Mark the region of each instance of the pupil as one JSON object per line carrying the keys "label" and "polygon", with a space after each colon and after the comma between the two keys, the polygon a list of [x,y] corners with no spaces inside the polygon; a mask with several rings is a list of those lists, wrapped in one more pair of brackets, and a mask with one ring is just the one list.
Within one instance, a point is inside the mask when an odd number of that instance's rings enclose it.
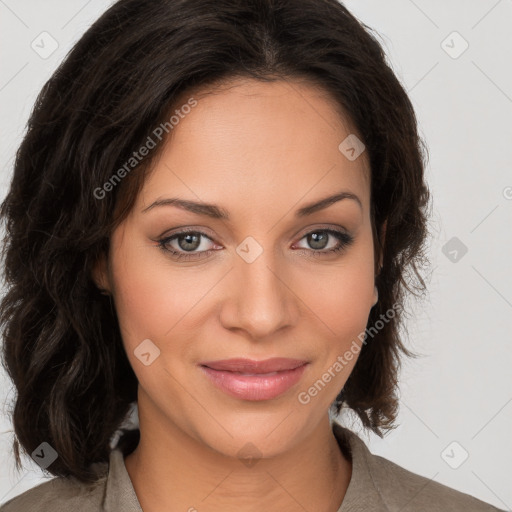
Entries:
{"label": "pupil", "polygon": [[[197,248],[199,244],[197,243],[199,239],[200,238],[196,235],[192,234],[187,234],[182,237],[181,238],[185,240],[185,245],[184,247],[182,243],[180,243],[180,247],[185,250],[192,250]],[[193,240],[192,242],[191,239],[195,239],[195,244]],[[189,246],[192,245],[192,247]]]}
{"label": "pupil", "polygon": [[313,248],[317,249],[321,249],[325,247],[325,242],[327,239],[327,234],[325,233],[312,233],[310,236],[310,244]]}

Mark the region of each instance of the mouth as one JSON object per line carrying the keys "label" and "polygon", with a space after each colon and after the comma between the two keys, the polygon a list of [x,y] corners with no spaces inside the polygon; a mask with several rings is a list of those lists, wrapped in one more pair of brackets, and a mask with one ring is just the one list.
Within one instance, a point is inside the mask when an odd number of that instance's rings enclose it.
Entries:
{"label": "mouth", "polygon": [[202,362],[199,366],[203,372],[215,386],[230,396],[244,400],[255,401],[268,400],[279,397],[299,382],[310,362],[304,360],[284,358],[276,358],[260,361],[240,359],[234,359]]}

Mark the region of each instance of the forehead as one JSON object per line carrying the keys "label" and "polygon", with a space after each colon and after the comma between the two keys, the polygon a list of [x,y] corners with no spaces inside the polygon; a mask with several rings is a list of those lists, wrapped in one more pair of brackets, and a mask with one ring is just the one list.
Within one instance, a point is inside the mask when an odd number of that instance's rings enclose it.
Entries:
{"label": "forehead", "polygon": [[[214,88],[200,89],[184,94],[178,100],[169,116],[175,115],[173,125],[162,151],[144,185],[138,203],[142,208],[163,195],[167,194],[229,205],[237,198],[240,204],[254,208],[259,204],[298,201],[303,196],[304,202],[342,190],[348,190],[358,195],[365,208],[369,208],[369,167],[366,151],[353,161],[339,148],[341,143],[356,132],[348,117],[343,115],[341,107],[322,89],[309,83],[284,80],[265,82],[248,79],[237,79]],[[196,105],[190,108],[180,108],[184,105]]]}

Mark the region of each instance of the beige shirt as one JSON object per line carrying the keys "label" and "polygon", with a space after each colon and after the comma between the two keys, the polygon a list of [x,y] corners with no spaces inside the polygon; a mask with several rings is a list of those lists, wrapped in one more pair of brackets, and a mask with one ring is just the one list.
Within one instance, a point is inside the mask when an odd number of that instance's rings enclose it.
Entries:
{"label": "beige shirt", "polygon": [[[385,458],[372,454],[362,439],[354,433],[333,421],[333,431],[344,454],[352,460],[352,475],[346,494],[338,512],[489,512],[501,510],[471,496],[409,471]],[[143,512],[136,495],[124,463],[124,455],[118,448],[111,451],[109,464],[97,464],[99,479],[93,484],[88,486],[80,483],[75,480],[58,477],[37,486],[10,500],[0,507],[1,512]]]}

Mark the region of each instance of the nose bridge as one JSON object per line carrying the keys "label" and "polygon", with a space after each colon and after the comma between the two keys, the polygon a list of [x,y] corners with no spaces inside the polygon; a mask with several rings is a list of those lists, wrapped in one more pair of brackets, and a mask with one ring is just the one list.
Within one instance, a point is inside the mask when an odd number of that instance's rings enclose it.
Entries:
{"label": "nose bridge", "polygon": [[286,284],[286,277],[280,275],[277,269],[281,268],[271,248],[264,249],[254,238],[248,236],[237,248],[238,256],[235,260],[235,268],[231,278],[235,292],[232,296],[234,303],[230,307],[233,317],[224,320],[232,327],[237,327],[250,332],[253,337],[260,338],[292,323],[293,296]]}

